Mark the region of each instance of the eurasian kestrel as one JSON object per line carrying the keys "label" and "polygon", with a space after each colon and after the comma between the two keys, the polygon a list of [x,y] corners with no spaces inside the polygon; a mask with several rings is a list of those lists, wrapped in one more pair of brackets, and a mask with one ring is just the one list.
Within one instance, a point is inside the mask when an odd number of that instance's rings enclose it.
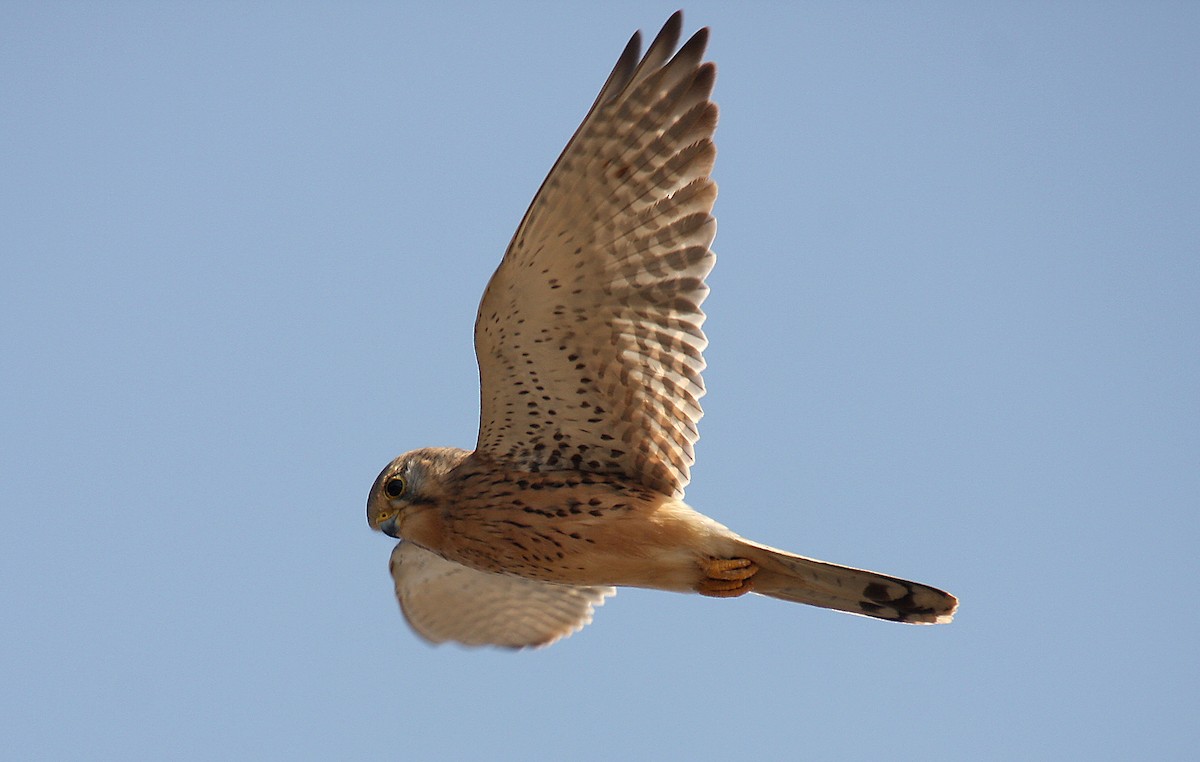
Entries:
{"label": "eurasian kestrel", "polygon": [[672,56],[681,34],[681,13],[672,15],[640,61],[640,34],[633,35],[586,117],[540,188],[484,293],[475,324],[475,343],[481,377],[481,424],[475,451],[432,447],[406,453],[384,468],[371,489],[367,507],[369,526],[399,539],[389,564],[402,610],[416,631],[429,640],[520,647],[550,644],[591,622],[592,610],[621,585],[733,598],[749,592],[899,622],[928,624],[951,621],[957,599],[933,587],[789,554],[745,539],[683,503],[701,412],[705,278],[713,265],[714,137],[718,110],[710,98],[716,66],[702,60],[709,32],[702,28]]}

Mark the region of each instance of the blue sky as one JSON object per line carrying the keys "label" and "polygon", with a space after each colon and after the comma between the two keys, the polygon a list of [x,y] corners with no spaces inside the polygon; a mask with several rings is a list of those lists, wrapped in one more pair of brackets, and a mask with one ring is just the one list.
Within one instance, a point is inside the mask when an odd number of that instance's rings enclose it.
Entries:
{"label": "blue sky", "polygon": [[688,4],[685,27],[712,26],[711,58],[718,63],[718,264],[710,279],[706,413],[689,502],[749,537],[817,557],[944,586],[963,601],[953,626],[907,628],[754,597],[726,601],[627,589],[606,604],[588,629],[547,650],[519,653],[426,646],[405,627],[385,572],[391,540],[366,529],[364,497],[380,467],[417,445],[472,446],[479,410],[470,330],[479,296],[525,207],[635,28],[652,34],[676,6],[656,2],[538,3],[481,9],[462,4],[9,3],[0,8],[0,355],[0,453],[5,529],[0,535],[0,729],[13,758],[485,758],[1110,759],[1187,757],[1199,742],[1196,581],[1200,468],[1200,8],[1189,3]]}

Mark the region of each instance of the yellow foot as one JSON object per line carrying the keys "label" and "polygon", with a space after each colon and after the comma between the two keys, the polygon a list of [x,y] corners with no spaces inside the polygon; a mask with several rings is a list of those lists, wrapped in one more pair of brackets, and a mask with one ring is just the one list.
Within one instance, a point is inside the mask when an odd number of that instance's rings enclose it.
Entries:
{"label": "yellow foot", "polygon": [[710,597],[737,597],[753,590],[753,576],[758,572],[758,566],[748,559],[742,558],[725,559],[711,558],[704,561],[701,565],[703,576],[696,588],[697,592]]}

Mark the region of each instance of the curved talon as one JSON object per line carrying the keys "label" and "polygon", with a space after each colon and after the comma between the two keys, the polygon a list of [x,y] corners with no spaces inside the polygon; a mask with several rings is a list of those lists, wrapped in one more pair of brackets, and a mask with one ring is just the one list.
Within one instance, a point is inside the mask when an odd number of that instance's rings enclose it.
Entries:
{"label": "curved talon", "polygon": [[712,558],[705,561],[702,565],[703,576],[696,588],[697,592],[712,597],[735,597],[750,592],[753,588],[752,577],[758,572],[758,566],[748,559],[742,558],[724,559]]}
{"label": "curved talon", "polygon": [[704,572],[708,578],[723,580],[745,580],[757,573],[758,567],[751,560],[743,558],[720,559],[714,558],[708,560],[704,566]]}

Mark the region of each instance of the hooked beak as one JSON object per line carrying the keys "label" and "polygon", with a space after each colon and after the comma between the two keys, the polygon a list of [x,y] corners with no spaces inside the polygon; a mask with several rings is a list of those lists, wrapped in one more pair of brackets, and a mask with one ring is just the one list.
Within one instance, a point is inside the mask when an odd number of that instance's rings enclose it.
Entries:
{"label": "hooked beak", "polygon": [[400,539],[397,523],[398,513],[381,522],[378,527],[379,531],[393,538]]}

